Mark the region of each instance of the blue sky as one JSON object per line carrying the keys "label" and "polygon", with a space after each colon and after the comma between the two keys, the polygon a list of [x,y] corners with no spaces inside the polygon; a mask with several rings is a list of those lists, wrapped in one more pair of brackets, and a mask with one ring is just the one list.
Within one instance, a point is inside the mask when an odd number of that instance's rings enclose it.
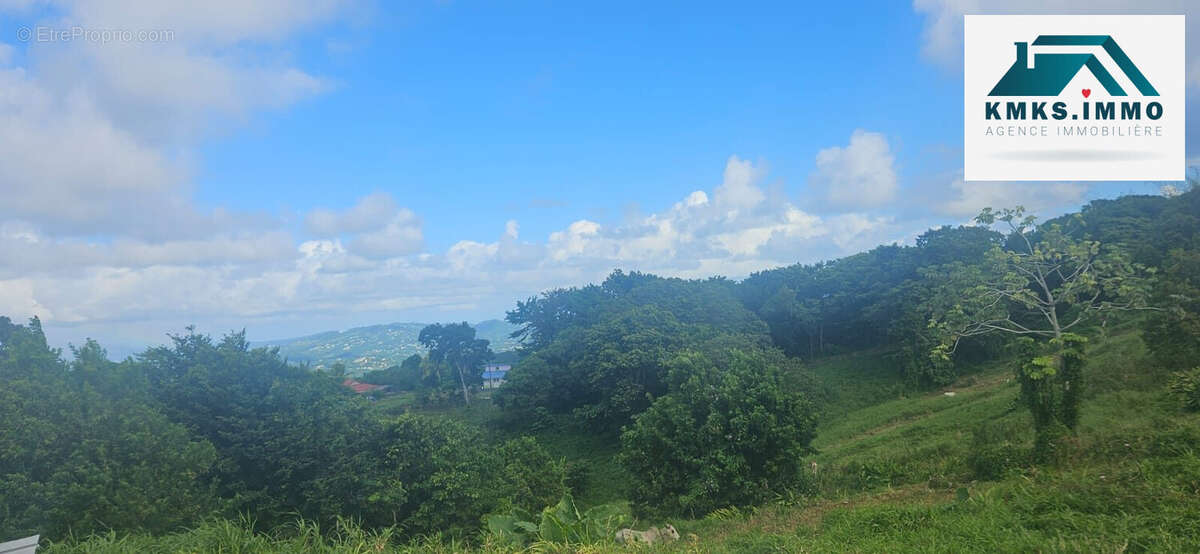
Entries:
{"label": "blue sky", "polygon": [[461,238],[492,240],[507,218],[518,218],[527,232],[544,235],[580,217],[619,217],[631,202],[650,210],[668,206],[702,184],[713,184],[730,154],[768,159],[773,175],[798,187],[812,170],[815,151],[846,139],[855,128],[866,128],[905,139],[897,165],[917,171],[937,162],[928,145],[956,144],[962,119],[945,107],[960,101],[960,76],[919,61],[921,18],[903,3],[882,3],[876,18],[862,20],[861,8],[848,4],[823,5],[818,11],[791,2],[758,9],[731,9],[729,5],[617,3],[589,7],[578,3],[544,2],[505,7],[462,3],[430,5],[401,14],[384,13],[365,29],[334,29],[330,35],[301,41],[308,68],[335,81],[334,90],[205,147],[199,197],[215,206],[232,200],[245,209],[347,206],[360,196],[383,189],[438,226],[428,228],[429,246],[446,248]]}
{"label": "blue sky", "polygon": [[[1091,198],[1157,191],[1161,183],[962,183],[961,17],[969,4],[955,0],[859,3],[432,2],[364,3],[349,1],[177,2],[0,0],[0,169],[0,236],[0,315],[40,316],[59,344],[93,336],[120,353],[193,323],[208,332],[245,327],[254,340],[400,320],[437,321],[499,317],[519,299],[552,287],[585,284],[619,267],[689,277],[722,274],[737,278],[754,270],[833,257],[912,237],[933,225],[963,223],[982,206],[1023,203],[1049,216],[1077,207]],[[21,28],[169,30],[168,39],[21,41]],[[1057,2],[1024,5],[1025,10],[1192,11],[1184,2]],[[974,13],[1023,8],[1009,3],[975,2]]]}

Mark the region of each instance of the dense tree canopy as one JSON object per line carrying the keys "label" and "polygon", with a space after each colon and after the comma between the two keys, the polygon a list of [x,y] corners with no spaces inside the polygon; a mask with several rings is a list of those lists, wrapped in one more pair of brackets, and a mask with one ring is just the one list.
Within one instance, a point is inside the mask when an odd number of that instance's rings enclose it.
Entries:
{"label": "dense tree canopy", "polygon": [[804,396],[786,392],[781,374],[789,363],[781,354],[759,350],[727,350],[710,353],[686,350],[669,361],[670,392],[655,400],[622,434],[622,461],[636,481],[630,497],[640,511],[699,516],[721,507],[754,504],[796,485],[801,476],[801,467],[815,433],[815,408]]}
{"label": "dense tree canopy", "polygon": [[22,327],[0,316],[0,426],[0,537],[15,537],[38,533],[59,537],[69,531],[84,534],[109,528],[166,532],[214,511],[220,505],[201,477],[217,462],[217,451],[205,438],[190,436],[185,427],[173,422],[149,405],[143,380],[129,379],[129,364],[115,364],[107,360],[102,349],[91,341],[77,351],[73,365],[61,361],[58,352],[49,348],[37,319]]}
{"label": "dense tree canopy", "polygon": [[[527,345],[528,355],[509,374],[508,381],[494,397],[499,405],[523,420],[540,408],[551,413],[572,413],[595,430],[614,432],[666,392],[666,362],[686,347],[696,347],[718,336],[736,336],[749,345],[766,345],[766,326],[740,304],[731,282],[722,280],[688,281],[617,271],[600,286],[551,292],[522,305],[525,311],[510,312],[511,322],[524,324],[523,335],[547,341],[542,346]],[[549,312],[548,305],[567,302],[573,306],[568,325],[528,318],[524,314]]]}
{"label": "dense tree canopy", "polygon": [[[927,342],[925,329],[931,312],[929,302],[945,292],[945,286],[936,277],[942,266],[950,264],[974,265],[980,262],[987,251],[1002,240],[1002,235],[980,226],[934,228],[918,237],[914,246],[881,246],[867,252],[832,261],[808,265],[797,265],[754,273],[739,285],[738,292],[744,303],[769,325],[772,341],[790,355],[808,359],[848,350],[889,346],[902,352],[901,365],[909,374],[912,382],[922,384],[939,384],[952,376],[942,368],[930,367],[926,350],[913,345]],[[981,343],[973,343],[967,349],[970,356]]]}
{"label": "dense tree canopy", "polygon": [[340,384],[341,377],[286,364],[273,349],[250,349],[243,333],[232,333],[219,340],[193,332],[173,337],[171,346],[153,348],[123,363],[109,362],[102,348],[91,340],[74,350],[75,362],[68,364],[48,345],[36,319],[25,327],[0,317],[0,457],[0,532],[5,536],[39,533],[52,537],[112,529],[166,532],[212,515],[248,514],[266,528],[301,517],[320,522],[348,516],[370,527],[397,525],[412,532],[446,531],[473,532],[487,512],[514,506],[534,509],[564,493],[564,468],[531,439],[494,445],[463,424],[413,414],[394,421]]}

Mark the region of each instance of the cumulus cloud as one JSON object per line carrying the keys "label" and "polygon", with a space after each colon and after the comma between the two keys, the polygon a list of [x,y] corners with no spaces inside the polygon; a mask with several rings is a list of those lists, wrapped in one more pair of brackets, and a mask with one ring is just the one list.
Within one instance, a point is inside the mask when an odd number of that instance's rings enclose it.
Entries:
{"label": "cumulus cloud", "polygon": [[826,202],[834,208],[857,210],[879,207],[891,201],[898,190],[898,180],[894,167],[895,160],[886,137],[879,133],[870,132],[859,129],[854,131],[847,146],[836,146],[820,150],[816,157],[816,170],[810,178],[810,187],[823,195]]}
{"label": "cumulus cloud", "polygon": [[[913,0],[913,10],[925,15],[923,34],[922,53],[926,58],[953,71],[962,71],[963,14],[974,14],[1182,14],[1186,16],[1187,35],[1194,36],[1200,31],[1200,4],[1192,0],[1145,0],[1134,3],[1123,0]],[[1188,41],[1188,71],[1192,85],[1200,86],[1200,45],[1195,41]]]}
{"label": "cumulus cloud", "polygon": [[[278,224],[258,214],[235,214],[219,209],[200,209],[190,200],[188,154],[204,134],[259,109],[284,107],[326,89],[324,81],[286,63],[246,61],[287,57],[262,56],[291,33],[332,16],[341,5],[336,2],[256,2],[254,6],[224,2],[173,2],[137,3],[115,0],[38,2],[51,6],[32,27],[104,29],[170,32],[163,40],[138,42],[80,40],[29,42],[25,67],[0,67],[0,193],[0,219],[29,223],[55,236],[107,236],[154,240],[195,239],[230,229],[259,228]],[[0,10],[29,16],[33,2],[0,3]],[[4,46],[2,66],[11,58],[11,47]]]}
{"label": "cumulus cloud", "polygon": [[[732,155],[726,162],[722,182],[710,192],[696,190],[664,211],[614,225],[588,220],[578,220],[548,236],[539,268],[567,266],[597,277],[617,267],[685,277],[697,277],[717,274],[740,276],[768,266],[814,260],[844,253],[861,240],[880,241],[894,228],[890,219],[851,214],[824,217],[804,211],[785,198],[770,199],[761,184],[766,172],[764,167]],[[468,251],[474,260],[490,256],[496,261],[504,241],[491,244],[459,243],[457,254],[464,257]],[[534,252],[536,247],[526,244],[527,252]]]}
{"label": "cumulus cloud", "polygon": [[380,192],[363,197],[353,206],[343,211],[336,211],[320,208],[312,211],[305,217],[305,224],[310,233],[323,238],[352,235],[347,245],[347,251],[368,258],[387,258],[418,252],[423,244],[421,221],[411,210],[399,207],[389,193]]}
{"label": "cumulus cloud", "polygon": [[[0,0],[0,16],[15,16],[30,28],[155,31],[158,40],[135,42],[79,40],[27,42],[18,57],[12,45],[0,43],[0,241],[0,313],[20,317],[40,314],[50,325],[94,324],[107,331],[104,321],[164,318],[176,313],[271,313],[300,293],[302,252],[279,216],[199,206],[191,199],[191,159],[200,141],[263,110],[284,108],[330,88],[329,82],[294,65],[286,50],[295,34],[332,20],[348,7],[337,1],[196,2],[175,0],[148,3],[125,0]],[[387,225],[407,221],[397,215],[360,241],[364,253],[393,248],[388,238],[411,240],[411,233]],[[348,253],[345,267],[357,267]]]}

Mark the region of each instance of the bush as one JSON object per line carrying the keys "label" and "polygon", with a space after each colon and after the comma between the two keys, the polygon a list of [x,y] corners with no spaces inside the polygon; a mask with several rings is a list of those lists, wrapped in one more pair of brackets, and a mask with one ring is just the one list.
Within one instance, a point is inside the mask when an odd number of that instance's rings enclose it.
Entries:
{"label": "bush", "polygon": [[1179,372],[1172,374],[1168,381],[1168,385],[1171,395],[1177,398],[1182,404],[1184,409],[1190,411],[1200,411],[1200,367],[1187,371]]}
{"label": "bush", "polygon": [[448,419],[414,415],[403,415],[396,419],[382,440],[389,445],[386,456],[388,468],[387,478],[396,485],[387,489],[399,496],[390,503],[396,520],[409,535],[443,532],[453,535],[464,534],[475,530],[484,515],[501,507],[502,487],[497,487],[499,461],[493,450],[486,447],[480,432],[462,423]]}
{"label": "bush", "polygon": [[568,462],[566,469],[565,484],[571,493],[577,494],[587,489],[592,479],[593,471],[592,467],[586,463],[578,462]]}
{"label": "bush", "polygon": [[977,480],[1000,480],[1011,470],[1028,463],[1028,452],[1016,442],[1013,430],[996,423],[987,422],[980,425],[974,430],[971,448],[967,456],[967,463]]}
{"label": "bush", "polygon": [[722,354],[707,355],[694,352],[683,353],[669,363],[670,393],[658,399],[623,432],[620,459],[635,480],[631,498],[638,513],[687,514],[695,517],[726,506],[757,504],[796,484],[815,429],[815,412],[805,398],[783,392],[779,367],[789,362],[778,351],[732,351],[724,352],[725,360],[713,361]]}
{"label": "bush", "polygon": [[547,505],[562,497],[567,492],[566,465],[564,460],[554,458],[531,437],[526,436],[507,441],[498,448],[498,454],[503,467],[502,484],[502,492],[505,502],[511,506],[528,510],[534,510]]}

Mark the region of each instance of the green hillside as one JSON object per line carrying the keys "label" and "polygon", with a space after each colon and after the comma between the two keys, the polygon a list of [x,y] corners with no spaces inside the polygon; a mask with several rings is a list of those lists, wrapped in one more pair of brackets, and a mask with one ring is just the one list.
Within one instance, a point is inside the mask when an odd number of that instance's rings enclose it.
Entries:
{"label": "green hillside", "polygon": [[[302,337],[254,342],[253,346],[276,346],[280,348],[280,354],[291,362],[311,365],[314,369],[326,369],[338,362],[343,363],[352,375],[396,365],[413,354],[424,354],[425,350],[418,342],[419,333],[427,324],[406,322],[360,327],[339,331],[330,331]],[[512,351],[518,343],[509,336],[517,327],[500,320],[487,320],[474,324],[478,338],[489,340],[493,352]]]}
{"label": "green hillside", "polygon": [[[1178,197],[1094,201],[1080,212],[1040,225],[1017,210],[983,211],[977,225],[929,230],[909,246],[891,245],[830,262],[761,271],[744,280],[671,278],[615,270],[602,283],[550,291],[517,303],[508,319],[521,327],[522,353],[499,386],[485,386],[475,368],[486,351],[471,328],[437,325],[427,336],[431,351],[373,376],[391,388],[355,394],[338,372],[310,370],[268,348],[252,348],[238,332],[216,338],[192,332],[117,364],[94,341],[71,351],[72,361],[48,346],[37,318],[22,326],[0,316],[0,421],[0,495],[0,535],[42,534],[47,552],[621,552],[615,532],[673,524],[681,538],[642,549],[654,552],[1198,552],[1200,542],[1200,188]],[[402,333],[382,328],[320,336],[303,346],[341,344],[344,356],[397,347]]]}
{"label": "green hillside", "polygon": [[[721,510],[701,519],[670,519],[684,537],[677,543],[638,550],[648,552],[739,553],[804,552],[1196,552],[1200,546],[1200,414],[1184,414],[1166,391],[1165,375],[1153,370],[1138,334],[1125,331],[1096,345],[1091,353],[1094,385],[1089,391],[1079,432],[1054,464],[1028,467],[1019,455],[1028,445],[1029,414],[1013,407],[1017,389],[1006,363],[999,362],[940,390],[899,396],[824,418],[816,441],[818,470],[807,494],[782,491],[776,500],[753,508]],[[258,534],[236,523],[217,523],[163,538],[133,537],[96,538],[73,547],[57,545],[48,552],[169,552],[226,550],[252,552],[511,552],[505,547],[434,541],[403,546],[352,526],[323,538],[310,526],[273,536]],[[607,469],[613,452],[597,439],[545,430],[537,437],[571,461],[595,464],[594,501],[609,501],[605,492],[617,489],[620,472]],[[899,391],[900,379],[886,385],[878,376],[884,357],[865,354],[818,362],[812,368],[816,373],[868,378],[874,391]],[[493,424],[496,411],[482,404],[478,409],[453,413],[482,425]],[[1011,457],[971,454],[985,437],[996,438]],[[552,552],[626,552],[627,548],[603,542],[594,546],[540,550]],[[854,394],[854,388],[842,386],[840,394]]]}

